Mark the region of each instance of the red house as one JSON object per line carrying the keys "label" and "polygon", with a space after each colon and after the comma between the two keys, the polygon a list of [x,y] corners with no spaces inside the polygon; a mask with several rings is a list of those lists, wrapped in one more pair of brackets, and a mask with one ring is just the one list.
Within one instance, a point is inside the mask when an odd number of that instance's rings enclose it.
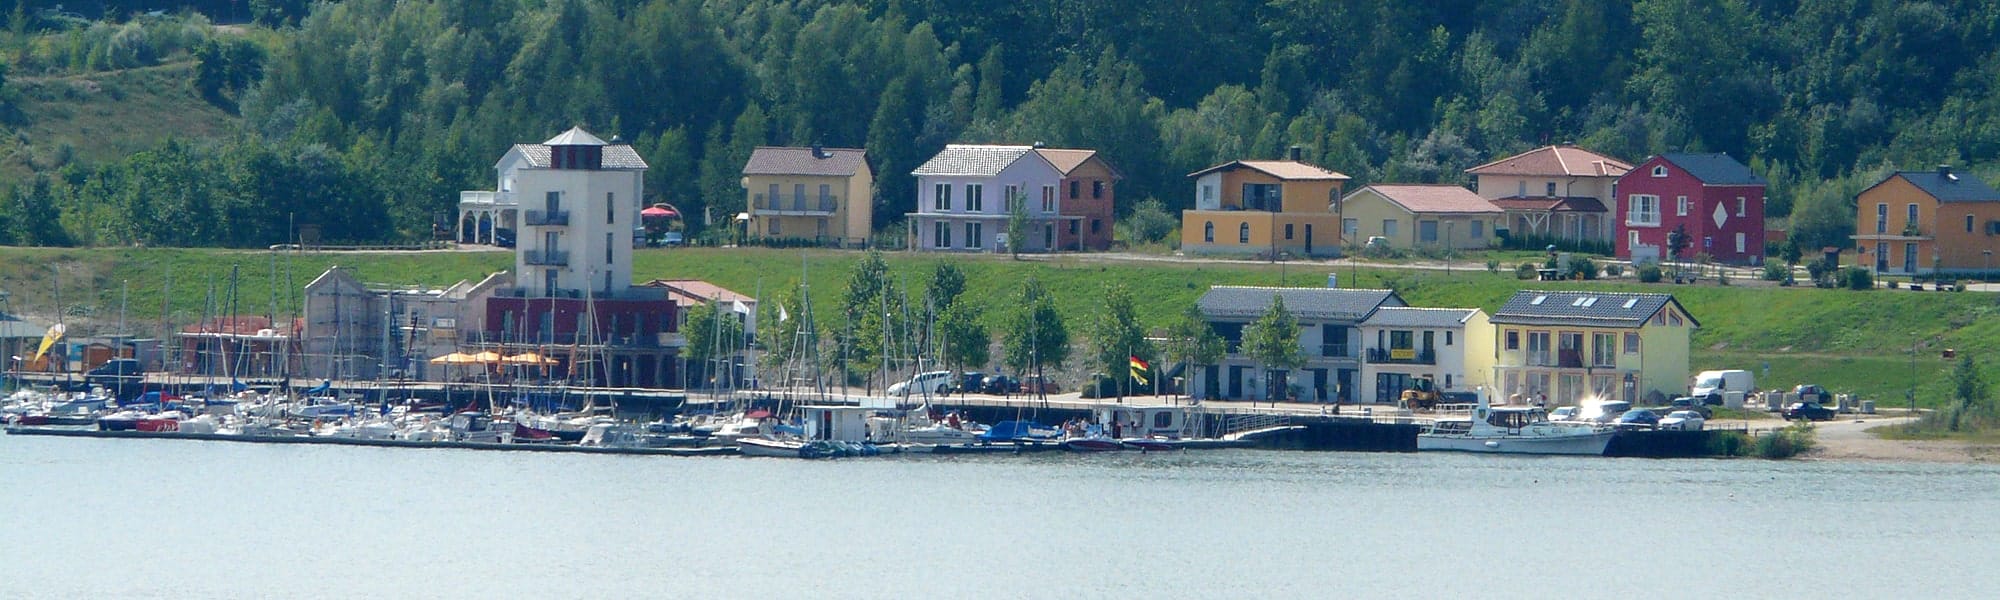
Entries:
{"label": "red house", "polygon": [[1726,154],[1670,153],[1649,158],[1621,177],[1615,186],[1616,258],[1640,262],[1669,260],[1668,237],[1676,228],[1683,228],[1690,241],[1678,259],[1687,260],[1704,253],[1724,264],[1760,264],[1765,245],[1764,210],[1766,181]]}
{"label": "red house", "polygon": [[1062,175],[1058,188],[1061,197],[1060,214],[1072,217],[1057,235],[1057,249],[1082,251],[1105,251],[1110,248],[1113,236],[1115,197],[1115,183],[1123,177],[1093,150],[1037,148],[1036,152],[1049,161]]}

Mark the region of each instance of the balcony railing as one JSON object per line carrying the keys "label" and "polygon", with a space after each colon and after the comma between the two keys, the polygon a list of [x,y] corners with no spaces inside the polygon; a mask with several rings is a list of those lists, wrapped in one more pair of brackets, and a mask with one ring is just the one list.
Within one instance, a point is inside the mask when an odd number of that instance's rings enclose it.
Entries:
{"label": "balcony railing", "polygon": [[569,221],[569,211],[563,210],[537,210],[527,210],[524,219],[527,226],[567,226]]}
{"label": "balcony railing", "polygon": [[522,253],[525,264],[539,266],[567,266],[569,259],[568,251],[552,250],[530,250]]}
{"label": "balcony railing", "polygon": [[793,214],[817,214],[826,215],[839,211],[838,196],[785,195],[771,196],[764,194],[756,194],[753,200],[753,208],[760,212],[771,212]]}
{"label": "balcony railing", "polygon": [[515,332],[479,331],[466,333],[461,343],[469,346],[488,345],[549,345],[553,346],[596,345],[637,348],[657,348],[674,346],[673,342],[681,340],[679,335],[671,332],[643,333],[626,332],[617,334],[601,332],[595,335],[588,333],[549,333],[532,331]]}
{"label": "balcony railing", "polygon": [[1369,348],[1367,352],[1367,359],[1368,363],[1387,364],[1419,364],[1430,365],[1436,363],[1435,351],[1429,350]]}
{"label": "balcony railing", "polygon": [[1347,344],[1322,344],[1320,347],[1320,357],[1336,357],[1343,358],[1350,357]]}

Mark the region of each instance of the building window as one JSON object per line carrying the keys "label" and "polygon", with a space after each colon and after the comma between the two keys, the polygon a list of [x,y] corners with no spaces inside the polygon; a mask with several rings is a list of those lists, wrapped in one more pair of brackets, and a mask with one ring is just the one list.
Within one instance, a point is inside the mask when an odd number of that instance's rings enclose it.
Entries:
{"label": "building window", "polygon": [[1658,195],[1634,194],[1629,197],[1627,222],[1627,226],[1658,226],[1660,222],[1659,201]]}
{"label": "building window", "polygon": [[1454,345],[1454,340],[1453,331],[1447,330],[1443,333],[1445,333],[1445,339],[1444,343],[1446,346],[1450,346]]}
{"label": "building window", "polygon": [[951,184],[940,183],[935,185],[934,190],[934,211],[947,211],[951,209]]}
{"label": "building window", "polygon": [[1102,198],[1105,186],[1103,180],[1092,180],[1092,198]]}
{"label": "building window", "polygon": [[1213,205],[1215,198],[1215,187],[1211,185],[1201,185],[1201,203],[1205,206]]}
{"label": "building window", "polygon": [[1656,165],[1651,172],[1652,177],[1660,178],[1667,177],[1668,173],[1667,169],[1662,165]]}
{"label": "building window", "polygon": [[1101,219],[1092,219],[1091,222],[1090,233],[1095,234],[1100,233],[1101,229]]}
{"label": "building window", "polygon": [[1505,350],[1512,351],[1516,351],[1520,349],[1520,331],[1511,329],[1506,331],[1504,336],[1505,340]]}
{"label": "building window", "polygon": [[1745,197],[1737,197],[1736,217],[1743,217],[1747,216],[1747,201]]}
{"label": "building window", "polygon": [[1964,223],[1965,231],[1969,233],[1974,231],[1974,215],[1967,214],[1964,219]]}
{"label": "building window", "polygon": [[1525,180],[1517,181],[1517,197],[1521,197],[1523,198],[1527,197],[1527,184]]}
{"label": "building window", "polygon": [[1628,249],[1639,247],[1641,245],[1640,240],[1639,232],[1635,230],[1633,231],[1628,231]]}
{"label": "building window", "polygon": [[1687,216],[1689,209],[1689,204],[1687,196],[1676,196],[1677,203],[1676,216]]}
{"label": "building window", "polygon": [[1469,233],[1471,239],[1482,239],[1485,237],[1483,220],[1474,219],[1470,222]]}
{"label": "building window", "polygon": [[1214,223],[1212,221],[1204,223],[1204,243],[1213,243],[1214,239]]}
{"label": "building window", "polygon": [[1078,199],[1080,196],[1080,181],[1074,180],[1069,182],[1069,199]]}
{"label": "building window", "polygon": [[819,199],[823,209],[831,210],[832,196],[831,185],[822,183],[819,187]]}
{"label": "building window", "polygon": [[613,264],[614,260],[614,254],[616,246],[614,242],[614,234],[607,232],[605,235],[605,256],[607,265]]}
{"label": "building window", "polygon": [[616,207],[615,198],[615,193],[607,192],[606,197],[606,206],[607,224],[615,224]]}
{"label": "building window", "polygon": [[1280,185],[1272,184],[1244,183],[1242,187],[1242,206],[1243,210],[1278,211],[1281,207],[1282,189]]}
{"label": "building window", "polygon": [[982,223],[965,223],[965,234],[966,244],[968,248],[978,249],[983,247]]}
{"label": "building window", "polygon": [[1638,354],[1640,351],[1640,335],[1635,332],[1628,332],[1624,334],[1624,346],[1623,351],[1627,354]]}
{"label": "building window", "polygon": [[1553,366],[1550,356],[1550,333],[1546,331],[1534,331],[1527,334],[1527,365],[1532,366]]}
{"label": "building window", "polygon": [[952,230],[949,223],[940,221],[935,224],[934,247],[941,248],[947,248],[951,247],[951,236]]}
{"label": "building window", "polygon": [[1021,201],[1018,185],[1006,185],[1003,189],[1003,210],[1009,214],[1018,209]]}
{"label": "building window", "polygon": [[1057,210],[1057,198],[1055,186],[1043,186],[1042,201],[1042,213],[1055,213]]}
{"label": "building window", "polygon": [[966,184],[966,210],[969,212],[982,212],[983,208],[983,185],[979,184]]}
{"label": "building window", "polygon": [[1343,236],[1351,241],[1358,235],[1358,219],[1352,218],[1344,218],[1342,221],[1342,232]]}
{"label": "building window", "polygon": [[1875,233],[1880,234],[1886,233],[1887,217],[1887,207],[1886,203],[1878,203],[1876,212]]}
{"label": "building window", "polygon": [[1592,367],[1610,367],[1615,366],[1615,358],[1617,351],[1617,340],[1615,334],[1606,332],[1592,333]]}
{"label": "building window", "polygon": [[1247,222],[1239,225],[1239,243],[1247,244],[1250,240],[1250,227]]}
{"label": "building window", "polygon": [[1557,183],[1552,181],[1546,184],[1546,197],[1557,197]]}
{"label": "building window", "polygon": [[768,203],[765,208],[775,210],[781,209],[782,205],[782,201],[779,190],[779,184],[774,183],[769,185],[768,190]]}
{"label": "building window", "polygon": [[1384,219],[1382,225],[1382,231],[1384,236],[1392,239],[1397,236],[1398,222],[1394,219]]}
{"label": "building window", "polygon": [[1079,225],[1077,220],[1072,220],[1068,222],[1068,234],[1073,236],[1078,234]]}
{"label": "building window", "polygon": [[766,221],[767,223],[768,234],[774,237],[780,234],[780,230],[779,219],[773,217]]}
{"label": "building window", "polygon": [[1740,254],[1746,252],[1747,240],[1747,234],[1742,232],[1737,232],[1735,235],[1735,251]]}
{"label": "building window", "polygon": [[1286,240],[1290,240],[1294,239],[1294,225],[1288,222],[1284,227],[1284,237]]}
{"label": "building window", "polygon": [[1912,203],[1907,205],[1906,218],[1906,229],[1912,231],[1918,231],[1918,218],[1919,208],[1918,204]]}

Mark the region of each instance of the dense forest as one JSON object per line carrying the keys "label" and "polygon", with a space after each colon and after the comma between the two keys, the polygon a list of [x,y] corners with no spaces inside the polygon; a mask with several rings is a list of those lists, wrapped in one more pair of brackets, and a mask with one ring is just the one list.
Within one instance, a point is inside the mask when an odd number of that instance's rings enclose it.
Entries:
{"label": "dense forest", "polygon": [[1769,211],[1808,245],[1845,245],[1853,194],[1888,170],[1954,163],[1984,174],[2000,153],[2000,2],[1729,0],[1294,0],[1175,2],[1056,0],[499,0],[193,1],[165,15],[153,10],[175,2],[82,1],[60,12],[0,0],[0,124],[20,117],[4,78],[83,74],[190,60],[200,97],[241,117],[236,133],[220,139],[169,139],[116,161],[36,160],[31,179],[0,184],[0,244],[254,246],[284,241],[294,224],[317,224],[328,242],[422,239],[455,205],[457,190],[491,187],[491,164],[510,143],[542,140],[573,124],[632,141],[650,162],[648,194],[681,207],[699,233],[702,214],[741,210],[738,169],[756,144],[865,145],[878,174],[878,227],[891,227],[914,203],[909,171],[948,142],[1029,143],[1098,149],[1123,172],[1122,199],[1156,198],[1173,210],[1189,202],[1185,174],[1229,158],[1276,157],[1295,144],[1317,163],[1368,181],[1464,182],[1463,168],[1541,144],[1570,141],[1634,162],[1662,151],[1722,151],[1741,158],[1773,183]]}

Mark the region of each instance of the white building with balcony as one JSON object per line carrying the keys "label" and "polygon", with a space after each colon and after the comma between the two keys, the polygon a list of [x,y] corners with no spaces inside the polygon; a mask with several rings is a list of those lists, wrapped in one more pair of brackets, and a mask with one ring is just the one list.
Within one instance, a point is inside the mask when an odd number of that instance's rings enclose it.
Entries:
{"label": "white building with balcony", "polygon": [[[1355,402],[1361,400],[1357,385],[1362,366],[1360,325],[1381,308],[1406,306],[1405,302],[1392,290],[1214,286],[1196,302],[1212,329],[1226,343],[1226,353],[1220,362],[1193,372],[1187,389],[1201,399],[1270,401],[1279,390],[1303,402]],[[1263,315],[1280,296],[1299,324],[1298,341],[1306,364],[1296,371],[1275,371],[1267,375],[1263,366],[1241,351],[1244,329]]]}
{"label": "white building with balcony", "polygon": [[925,251],[1006,252],[1004,241],[1015,201],[1022,202],[1029,222],[1022,252],[1045,252],[1057,250],[1062,239],[1057,233],[1085,217],[1063,214],[1059,188],[1065,174],[1033,146],[966,145],[952,144],[912,172],[918,181],[917,212],[907,214],[912,228],[912,248]]}
{"label": "white building with balcony", "polygon": [[1443,392],[1469,391],[1479,386],[1490,385],[1493,359],[1492,328],[1485,313],[1479,309],[1385,307],[1378,309],[1360,324],[1363,363],[1357,400],[1364,403],[1396,403],[1404,390],[1410,389],[1418,379],[1429,379],[1434,389]]}

